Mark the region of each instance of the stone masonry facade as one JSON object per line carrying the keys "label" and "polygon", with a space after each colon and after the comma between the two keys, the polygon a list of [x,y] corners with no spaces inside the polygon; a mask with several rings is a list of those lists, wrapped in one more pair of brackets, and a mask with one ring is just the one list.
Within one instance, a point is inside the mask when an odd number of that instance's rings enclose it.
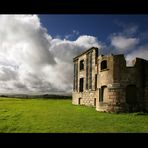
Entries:
{"label": "stone masonry facade", "polygon": [[143,59],[137,58],[133,60],[133,66],[129,67],[126,66],[126,61],[123,54],[117,55],[98,55],[98,48],[93,47],[79,55],[73,59],[74,65],[74,75],[73,86],[72,103],[76,105],[83,105],[95,107],[97,111],[110,112],[136,112],[143,111],[148,112],[148,61]]}

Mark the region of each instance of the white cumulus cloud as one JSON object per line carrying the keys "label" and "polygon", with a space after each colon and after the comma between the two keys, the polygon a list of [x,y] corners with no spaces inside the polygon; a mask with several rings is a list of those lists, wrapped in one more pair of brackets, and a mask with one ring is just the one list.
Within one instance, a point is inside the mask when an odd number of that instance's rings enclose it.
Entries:
{"label": "white cumulus cloud", "polygon": [[130,53],[126,55],[126,59],[128,63],[128,65],[132,65],[131,62],[131,61],[137,57],[140,58],[147,60],[148,60],[148,45],[144,45],[138,48],[138,49],[133,51]]}
{"label": "white cumulus cloud", "polygon": [[113,37],[112,37],[111,41],[111,45],[115,47],[116,49],[125,51],[126,50],[132,49],[133,48],[139,43],[139,39],[137,38],[128,37],[120,36],[115,36]]}
{"label": "white cumulus cloud", "polygon": [[39,93],[47,93],[59,91],[71,91],[73,82],[73,58],[83,51],[93,46],[97,47],[101,47],[103,45],[95,37],[86,35],[78,37],[75,41],[63,40],[56,38],[53,39],[47,32],[46,28],[42,27],[39,17],[36,15],[0,15],[0,92],[3,93],[7,92],[12,93],[21,93],[23,92],[28,93],[32,92]]}

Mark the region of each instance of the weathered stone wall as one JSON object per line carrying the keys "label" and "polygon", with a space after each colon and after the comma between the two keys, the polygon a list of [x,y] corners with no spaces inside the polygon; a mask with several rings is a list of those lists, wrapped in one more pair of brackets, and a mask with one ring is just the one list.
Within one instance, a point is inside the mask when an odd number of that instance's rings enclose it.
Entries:
{"label": "weathered stone wall", "polygon": [[[99,70],[98,75],[98,86],[100,89],[104,86],[107,86],[107,93],[108,97],[104,98],[103,102],[98,102],[96,109],[98,111],[103,111],[114,112],[115,110],[122,110],[123,103],[124,105],[125,103],[125,94],[121,85],[119,82],[120,78],[119,74],[120,68],[116,69],[114,68],[117,62],[120,66],[122,65],[120,61],[119,57],[116,57],[119,59],[114,59],[116,58],[112,55],[109,56],[100,56],[98,59],[99,62],[98,63]],[[107,68],[103,70],[102,71],[100,66],[102,61],[103,61],[106,60],[107,62]],[[121,106],[121,109],[118,107],[117,109],[117,106]],[[119,83],[120,84],[119,86],[115,85]],[[122,55],[121,58],[123,58]]]}
{"label": "weathered stone wall", "polygon": [[[108,101],[108,105],[106,109],[106,110],[111,111],[129,111],[131,107],[133,111],[138,111],[142,110],[143,106],[144,91],[143,84],[143,72],[141,59],[136,59],[135,64],[133,67],[126,67],[126,62],[123,55],[117,55],[113,57],[113,76],[112,74],[113,79],[113,83],[111,84],[108,84],[109,98],[112,100]],[[138,90],[134,93],[137,93],[137,97],[136,102],[135,104],[131,106],[132,105],[127,104],[126,99],[126,89],[128,85],[135,85],[135,86],[137,89]],[[109,89],[110,85],[112,85],[111,89],[110,87]]]}
{"label": "weathered stone wall", "polygon": [[[124,56],[125,55],[105,55],[107,56],[99,55],[97,59],[96,56],[96,50],[97,49],[93,48],[92,49],[76,58],[78,62],[78,91],[74,91],[73,94],[73,98],[72,103],[78,105],[78,104],[90,106],[95,106],[96,104],[96,111],[118,112],[141,111],[146,110],[144,111],[148,111],[148,61],[142,59],[136,58],[134,61],[134,65],[131,67],[126,67],[126,62]],[[90,53],[91,51],[92,59],[92,88],[87,90],[86,85],[86,68],[87,54]],[[127,92],[131,89],[135,90],[133,94],[137,94],[132,98],[131,99],[134,103],[132,104],[127,101],[127,98],[131,98],[126,95],[130,92]],[[80,78],[84,78],[84,85],[83,92],[79,92],[79,86],[80,88],[79,82]],[[79,63],[82,60],[84,60],[84,70],[80,70]],[[108,63],[107,64],[106,68],[102,69],[102,61],[106,61]],[[95,76],[97,73],[97,89],[95,86]],[[89,79],[90,77],[90,68],[89,70]],[[90,86],[90,80],[89,82],[88,80],[89,84]],[[132,93],[130,95],[132,96]]]}
{"label": "weathered stone wall", "polygon": [[[99,98],[98,97],[97,92],[95,89],[95,76],[97,73],[96,56],[96,48],[92,48],[92,50],[91,50],[85,54],[84,54],[77,58],[77,59],[73,62],[78,61],[78,84],[77,82],[78,86],[78,91],[74,91],[73,94],[72,103],[76,105],[78,105],[80,103],[81,105],[94,106],[95,99]],[[86,90],[86,62],[87,54],[91,53],[92,57],[91,56],[92,60],[92,68],[91,72],[92,80],[90,83],[90,70],[89,72],[88,81],[88,85],[90,85],[91,82],[92,88],[93,89],[89,89],[89,87]],[[79,90],[80,86],[79,80],[81,79],[79,78],[84,78],[83,91],[84,92],[80,92]],[[80,70],[80,64],[79,64],[81,60],[84,60],[84,70]],[[81,98],[81,100],[79,103],[79,98]],[[89,67],[90,69],[90,66]]]}
{"label": "weathered stone wall", "polygon": [[[73,91],[73,96],[72,103],[76,105],[81,105],[92,106],[96,106],[96,102],[98,101],[98,92],[96,91],[87,91],[89,92],[85,92],[81,93],[82,92],[78,93],[74,93]],[[80,101],[79,103],[79,99],[81,99]]]}
{"label": "weathered stone wall", "polygon": [[[113,83],[113,56],[99,56],[98,61],[98,88],[101,88],[101,86],[106,85]],[[101,71],[101,66],[100,66],[102,61],[103,61],[106,60],[107,62],[107,68],[102,70]]]}
{"label": "weathered stone wall", "polygon": [[144,86],[145,86],[144,93],[144,105],[145,109],[144,107],[145,111],[147,111],[148,113],[148,61],[144,61],[144,65],[143,63],[144,67],[145,74],[144,83],[145,81]]}
{"label": "weathered stone wall", "polygon": [[108,99],[103,101],[104,102],[98,102],[96,109],[96,110],[100,111],[115,112],[124,112],[127,110],[127,106],[126,108],[127,104],[124,102],[126,102],[125,97],[125,93],[124,88],[117,88],[111,87],[113,88],[107,87],[108,91]]}
{"label": "weathered stone wall", "polygon": [[145,88],[144,103],[144,107],[145,111],[147,111],[148,113],[148,87]]}
{"label": "weathered stone wall", "polygon": [[[81,56],[78,60],[78,91],[79,93],[80,85],[79,83],[80,81],[79,82],[80,78],[84,78],[84,85],[83,86],[87,85],[86,84],[85,78],[86,74],[86,67],[85,69],[86,65],[86,61],[85,58],[86,60],[86,55]],[[81,60],[84,60],[84,70],[80,70],[80,64],[79,64]],[[85,89],[85,87],[82,88]]]}

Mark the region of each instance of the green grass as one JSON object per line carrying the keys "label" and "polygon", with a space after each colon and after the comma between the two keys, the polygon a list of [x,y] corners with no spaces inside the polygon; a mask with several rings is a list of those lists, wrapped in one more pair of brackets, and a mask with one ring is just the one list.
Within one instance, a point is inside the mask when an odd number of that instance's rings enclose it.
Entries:
{"label": "green grass", "polygon": [[135,113],[118,114],[108,113],[103,113],[97,112],[94,108],[82,106],[76,106],[71,104],[71,100],[47,99],[24,99],[4,98],[0,98],[0,133],[101,133],[110,133],[108,132],[115,133],[131,133],[148,132],[148,115],[143,115]]}

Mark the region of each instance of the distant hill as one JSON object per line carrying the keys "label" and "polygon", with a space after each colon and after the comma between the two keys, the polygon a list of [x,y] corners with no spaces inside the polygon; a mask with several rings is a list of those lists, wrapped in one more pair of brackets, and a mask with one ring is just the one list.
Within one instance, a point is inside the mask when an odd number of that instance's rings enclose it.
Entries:
{"label": "distant hill", "polygon": [[53,99],[70,99],[73,97],[70,95],[63,95],[49,94],[36,95],[24,94],[1,94],[0,97],[4,97],[17,98],[22,98],[27,99],[32,98],[36,99],[34,98],[38,98]]}

